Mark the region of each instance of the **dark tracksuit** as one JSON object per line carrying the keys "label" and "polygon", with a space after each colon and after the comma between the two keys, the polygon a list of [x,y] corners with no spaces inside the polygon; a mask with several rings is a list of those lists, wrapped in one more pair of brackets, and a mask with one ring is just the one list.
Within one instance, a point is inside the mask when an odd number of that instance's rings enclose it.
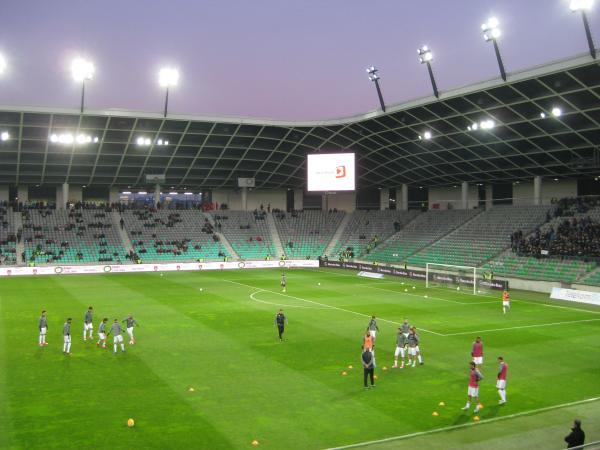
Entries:
{"label": "dark tracksuit", "polygon": [[284,327],[287,320],[284,314],[279,312],[276,316],[276,324],[278,328],[279,339],[282,340],[282,336],[284,332]]}
{"label": "dark tracksuit", "polygon": [[371,387],[374,385],[374,357],[371,351],[366,350],[362,353],[362,357],[361,357],[363,365],[364,371],[364,387],[367,387],[367,381],[370,376]]}

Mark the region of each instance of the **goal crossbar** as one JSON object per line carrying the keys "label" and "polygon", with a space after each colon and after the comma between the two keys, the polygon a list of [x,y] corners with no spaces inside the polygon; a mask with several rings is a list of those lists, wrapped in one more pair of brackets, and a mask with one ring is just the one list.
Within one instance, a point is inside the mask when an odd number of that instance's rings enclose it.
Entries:
{"label": "goal crossbar", "polygon": [[[445,273],[452,276],[456,277],[455,272],[448,270],[444,271],[444,268],[449,269],[455,269],[462,270],[469,273],[472,278],[473,294],[477,294],[477,268],[473,266],[465,266],[448,264],[436,263],[431,263],[427,262],[426,265],[426,288],[429,288],[430,280],[430,269],[434,269],[438,273]],[[456,281],[458,282],[458,278]]]}

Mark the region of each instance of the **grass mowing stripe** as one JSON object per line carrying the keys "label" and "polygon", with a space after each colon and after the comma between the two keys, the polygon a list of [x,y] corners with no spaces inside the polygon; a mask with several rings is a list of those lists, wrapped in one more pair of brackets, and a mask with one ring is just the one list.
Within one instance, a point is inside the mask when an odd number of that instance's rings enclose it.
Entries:
{"label": "grass mowing stripe", "polygon": [[[341,311],[368,318],[372,317],[367,314],[361,313],[343,308],[338,307],[314,301],[277,292],[268,290],[263,290],[266,292],[275,293],[291,298],[307,302],[332,309]],[[231,283],[236,284],[247,287],[256,289],[260,289],[258,287],[230,280],[222,280]],[[401,325],[401,322],[394,321],[386,319],[379,317],[378,320],[388,323],[396,325]],[[422,331],[439,336],[443,336],[445,335],[429,330],[420,327],[419,329]]]}
{"label": "grass mowing stripe", "polygon": [[581,320],[567,321],[551,323],[528,325],[511,327],[501,328],[482,330],[468,331],[464,332],[450,333],[445,334],[444,336],[450,336],[471,335],[490,332],[511,330],[531,328],[552,326],[569,324],[600,321],[600,319],[583,319]]}
{"label": "grass mowing stripe", "polygon": [[[256,302],[274,306],[290,308],[313,309],[319,309],[321,310],[330,308],[310,306],[294,305],[284,304],[280,303],[276,303],[258,299],[254,296],[263,292],[267,292],[274,293],[274,292],[263,290],[265,289],[261,289],[257,291],[250,294],[250,299]],[[282,295],[281,293],[277,293],[278,295]]]}
{"label": "grass mowing stripe", "polygon": [[375,289],[384,291],[391,292],[403,295],[411,296],[420,298],[424,298],[428,300],[435,300],[447,302],[462,305],[467,305],[467,306],[483,304],[499,304],[498,301],[471,302],[461,302],[453,300],[430,296],[425,297],[421,295],[413,294],[406,292],[402,292],[390,289],[382,288],[374,286],[367,284],[358,284],[357,286],[370,288],[371,289]]}
{"label": "grass mowing stripe", "polygon": [[589,403],[600,400],[600,397],[594,397],[588,399],[551,406],[512,414],[506,416],[496,417],[478,422],[470,422],[458,425],[454,425],[426,431],[397,436],[375,440],[362,442],[343,446],[329,448],[325,450],[341,450],[353,448],[357,448],[386,442],[403,440],[415,437],[438,433],[448,431],[490,423],[500,421],[511,419],[523,416],[535,414],[562,408]]}

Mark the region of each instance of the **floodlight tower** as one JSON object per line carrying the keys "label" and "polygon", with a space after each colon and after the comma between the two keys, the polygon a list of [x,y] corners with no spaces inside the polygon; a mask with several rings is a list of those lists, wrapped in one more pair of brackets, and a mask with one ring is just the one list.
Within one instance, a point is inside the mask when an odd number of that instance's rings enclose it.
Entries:
{"label": "floodlight tower", "polygon": [[366,70],[369,76],[369,80],[373,82],[375,84],[381,108],[385,113],[386,109],[379,83],[380,76],[377,74],[378,70],[373,66],[370,67],[366,69]]}
{"label": "floodlight tower", "polygon": [[177,69],[173,68],[166,67],[159,70],[159,82],[160,86],[166,88],[166,92],[164,110],[164,117],[167,117],[168,109],[169,92],[169,88],[177,85],[179,78],[179,73]]}
{"label": "floodlight tower", "polygon": [[430,78],[432,86],[433,91],[436,98],[439,98],[439,94],[437,86],[432,69],[431,64],[432,59],[433,61],[433,56],[431,51],[428,46],[425,45],[417,50],[419,57],[419,62],[422,64],[426,64]]}
{"label": "floodlight tower", "polygon": [[93,63],[84,59],[78,58],[72,62],[71,67],[71,71],[74,81],[80,82],[82,86],[81,97],[81,101],[80,112],[83,113],[84,112],[85,90],[85,81],[93,79],[95,68]]}
{"label": "floodlight tower", "polygon": [[503,62],[501,57],[497,40],[501,35],[501,31],[499,27],[499,21],[495,17],[491,17],[486,23],[482,24],[481,28],[483,32],[483,36],[486,42],[492,42],[493,44],[500,71],[501,76],[504,81],[508,80],[507,79],[506,74]]}
{"label": "floodlight tower", "polygon": [[597,56],[597,55],[591,32],[589,23],[586,12],[592,8],[594,0],[570,0],[570,8],[572,12],[580,11],[581,13],[587,40],[590,54],[594,60]]}

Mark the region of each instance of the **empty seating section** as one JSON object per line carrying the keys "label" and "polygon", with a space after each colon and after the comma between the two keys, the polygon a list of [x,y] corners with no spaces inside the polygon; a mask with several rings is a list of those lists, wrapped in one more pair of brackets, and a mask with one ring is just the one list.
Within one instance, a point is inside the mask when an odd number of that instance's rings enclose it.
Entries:
{"label": "empty seating section", "polygon": [[5,205],[0,205],[0,265],[13,265],[17,263],[16,246],[16,232],[14,224],[12,208]]}
{"label": "empty seating section", "polygon": [[510,252],[507,252],[503,255],[486,265],[486,267],[492,270],[495,276],[504,277],[515,277],[538,280],[542,280],[557,281],[567,283],[574,283],[579,278],[596,267],[596,262],[587,262],[579,260],[565,260],[554,258],[538,258],[523,256],[518,256]]}
{"label": "empty seating section", "polygon": [[284,249],[288,258],[310,258],[315,259],[322,255],[325,249],[331,240],[344,216],[345,212],[328,212],[320,211],[306,210],[287,214],[283,213],[279,214],[275,214],[275,223]]}
{"label": "empty seating section", "polygon": [[129,236],[135,251],[142,262],[191,261],[199,261],[222,260],[225,256],[229,256],[219,241],[215,239],[214,231],[206,216],[200,210],[145,210],[126,210],[121,213],[125,228]]}
{"label": "empty seating section", "polygon": [[81,263],[86,264],[102,262],[121,263],[126,262],[126,254],[117,231],[113,229],[111,213],[100,210],[76,210],[30,209],[22,211],[21,215],[23,226],[23,233],[25,260],[36,265],[43,264],[72,264]]}
{"label": "empty seating section", "polygon": [[515,229],[521,229],[526,233],[530,232],[545,220],[548,206],[494,206],[493,208],[479,215],[464,225],[427,248],[408,258],[408,264],[423,266],[428,262],[432,263],[449,264],[468,266],[479,266],[509,247],[511,243],[510,237]]}
{"label": "empty seating section", "polygon": [[578,282],[582,284],[600,286],[600,269],[598,269],[579,280]]}
{"label": "empty seating section", "polygon": [[369,254],[365,256],[365,259],[373,261],[401,264],[405,262],[409,256],[430,245],[434,242],[455,229],[479,213],[477,210],[447,210],[437,211],[433,210],[420,214],[400,231]]}
{"label": "empty seating section", "polygon": [[265,218],[265,212],[260,212],[256,213],[241,211],[222,211],[218,213],[212,213],[218,231],[222,233],[235,251],[242,259],[264,259],[268,257],[277,257],[275,249],[271,239],[268,227]]}
{"label": "empty seating section", "polygon": [[418,211],[396,211],[392,210],[376,211],[371,211],[359,210],[354,212],[335,247],[332,253],[329,257],[336,258],[340,253],[349,249],[354,253],[354,257],[369,253],[379,245],[417,216]]}

